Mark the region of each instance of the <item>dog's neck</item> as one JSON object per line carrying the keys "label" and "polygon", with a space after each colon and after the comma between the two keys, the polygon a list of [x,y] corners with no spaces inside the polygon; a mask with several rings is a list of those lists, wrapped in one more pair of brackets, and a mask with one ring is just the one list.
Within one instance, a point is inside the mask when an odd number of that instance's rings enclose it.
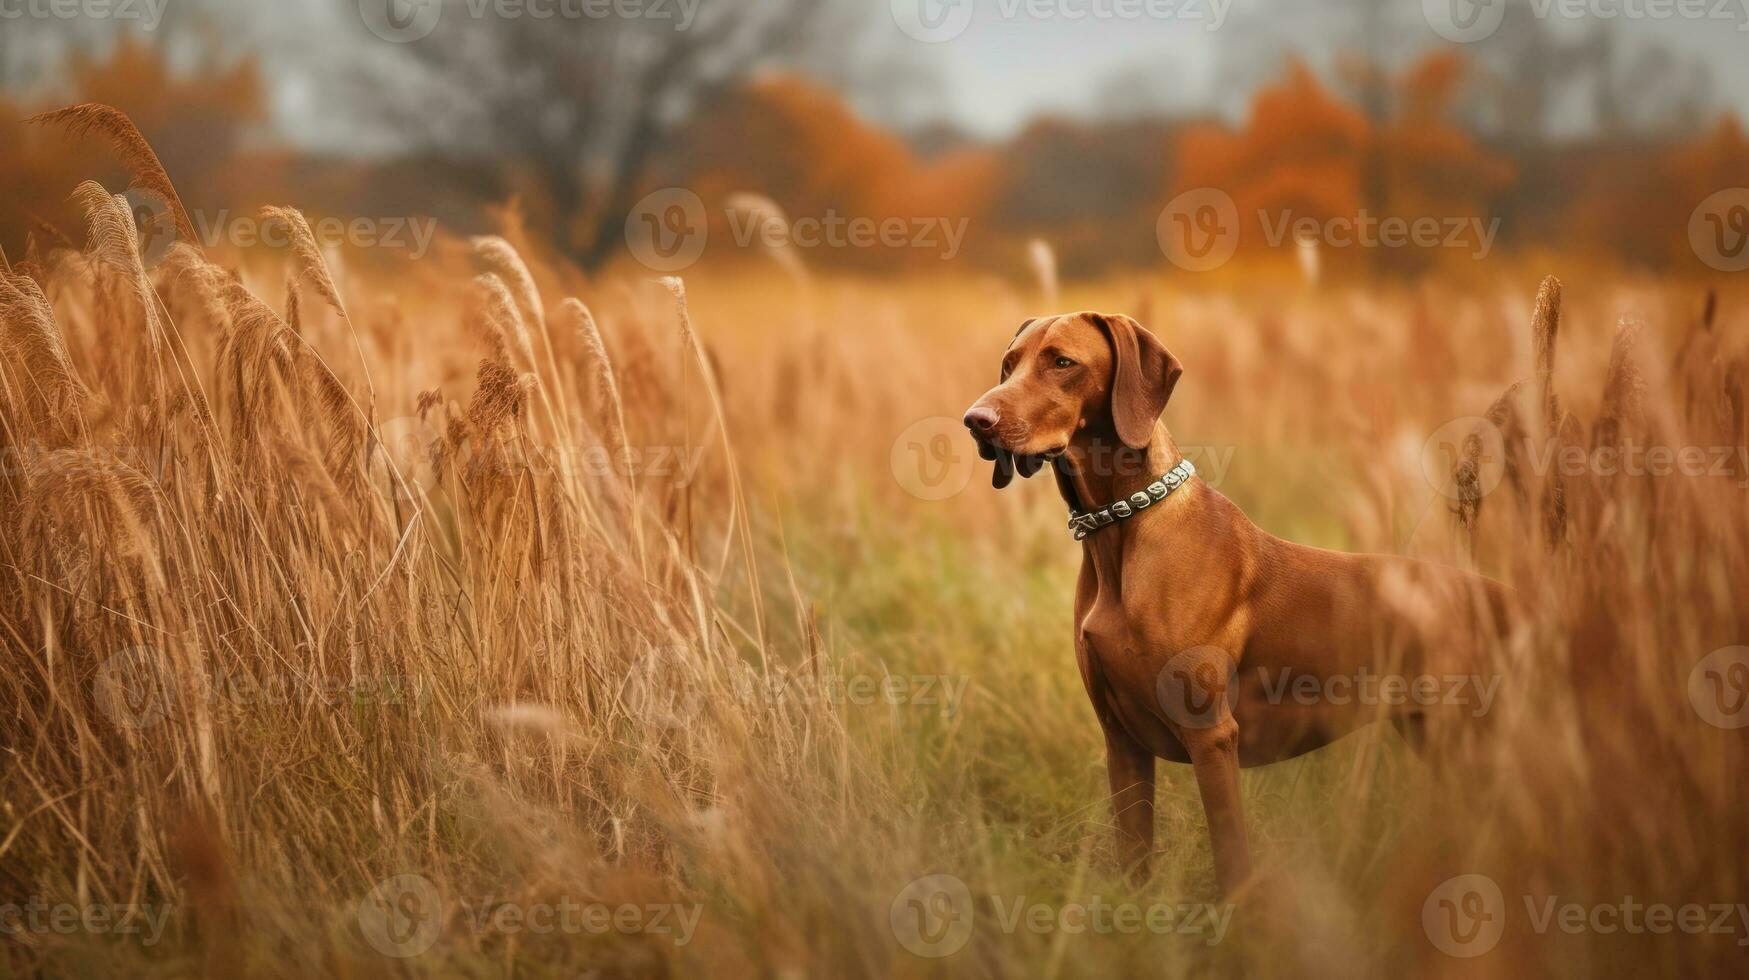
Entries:
{"label": "dog's neck", "polygon": [[1183,459],[1165,426],[1157,423],[1150,444],[1138,449],[1125,445],[1109,425],[1096,427],[1091,425],[1078,431],[1055,468],[1060,492],[1071,510],[1086,512],[1128,497],[1153,482]]}

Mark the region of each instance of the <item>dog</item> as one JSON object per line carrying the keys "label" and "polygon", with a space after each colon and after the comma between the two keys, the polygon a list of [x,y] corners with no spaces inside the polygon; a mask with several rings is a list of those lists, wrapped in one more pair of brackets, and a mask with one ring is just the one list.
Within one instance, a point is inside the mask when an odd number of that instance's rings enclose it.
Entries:
{"label": "dog", "polygon": [[[1487,682],[1485,653],[1510,627],[1510,592],[1500,583],[1459,569],[1397,556],[1342,553],[1288,542],[1258,529],[1233,503],[1194,475],[1161,419],[1184,368],[1156,337],[1128,316],[1082,312],[1028,319],[1004,352],[999,383],[981,396],[963,416],[983,458],[995,461],[995,488],[1050,466],[1084,550],[1074,607],[1074,646],[1081,675],[1104,737],[1120,859],[1136,878],[1146,879],[1152,846],[1156,757],[1191,765],[1208,821],[1217,880],[1222,892],[1232,896],[1252,874],[1237,771],[1303,754],[1370,722],[1390,719],[1417,750],[1460,731],[1475,711],[1474,698],[1452,698],[1453,677]],[[1373,697],[1359,690],[1375,679]]]}

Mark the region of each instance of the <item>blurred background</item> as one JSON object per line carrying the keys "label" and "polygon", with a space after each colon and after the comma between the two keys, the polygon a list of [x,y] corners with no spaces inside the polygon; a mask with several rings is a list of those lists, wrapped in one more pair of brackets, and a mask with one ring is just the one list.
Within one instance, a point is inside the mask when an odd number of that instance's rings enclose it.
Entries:
{"label": "blurred background", "polygon": [[[965,229],[954,249],[883,236],[868,246],[812,249],[809,264],[873,269],[955,267],[1025,276],[1027,242],[1047,240],[1066,277],[1163,266],[1157,217],[1183,192],[1216,186],[1235,203],[1240,260],[1297,262],[1294,238],[1270,217],[1483,219],[1492,228],[1487,255],[1552,250],[1663,273],[1707,272],[1689,233],[1696,206],[1749,171],[1749,144],[1738,121],[1749,93],[1749,16],[1742,4],[1387,0],[624,0],[365,0],[238,4],[216,0],[17,0],[0,21],[3,143],[30,151],[0,155],[0,245],[20,255],[28,228],[77,226],[64,178],[77,145],[15,122],[41,108],[97,100],[125,110],[153,144],[194,212],[217,213],[288,201],[316,215],[429,217],[457,235],[488,230],[490,209],[512,203],[561,256],[590,271],[627,256],[627,222],[651,192],[678,186],[702,202],[709,260],[764,259],[759,240],[727,217],[751,193],[793,218],[932,219]],[[1384,249],[1325,248],[1324,274],[1401,275],[1476,255],[1444,243]],[[1740,204],[1713,222],[1728,239],[1749,233]]]}

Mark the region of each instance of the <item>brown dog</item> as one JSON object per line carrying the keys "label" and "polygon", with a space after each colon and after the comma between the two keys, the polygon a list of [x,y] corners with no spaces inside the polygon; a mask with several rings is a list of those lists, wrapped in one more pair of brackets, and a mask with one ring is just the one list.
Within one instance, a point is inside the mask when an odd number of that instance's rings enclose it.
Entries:
{"label": "brown dog", "polygon": [[1367,722],[1388,718],[1417,746],[1485,710],[1499,676],[1477,672],[1506,622],[1507,590],[1496,582],[1455,569],[1396,556],[1344,554],[1282,541],[1257,528],[1226,498],[1181,468],[1177,447],[1160,419],[1183,368],[1158,340],[1129,317],[1086,312],[1028,320],[1005,351],[1000,380],[964,416],[984,457],[996,460],[996,487],[1050,464],[1070,511],[1084,514],[1117,502],[1109,517],[1072,521],[1085,535],[1075,610],[1075,645],[1080,671],[1105,737],[1121,856],[1144,876],[1153,840],[1154,758],[1191,763],[1208,819],[1218,880],[1229,894],[1248,877],[1250,864],[1237,769],[1282,760],[1319,747]]}

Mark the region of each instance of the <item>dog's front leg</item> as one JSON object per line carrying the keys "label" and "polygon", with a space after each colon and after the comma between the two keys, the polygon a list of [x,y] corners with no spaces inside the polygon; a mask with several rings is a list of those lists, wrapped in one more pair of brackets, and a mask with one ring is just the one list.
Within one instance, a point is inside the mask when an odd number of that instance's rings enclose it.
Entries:
{"label": "dog's front leg", "polygon": [[1113,810],[1118,824],[1118,854],[1123,866],[1138,883],[1146,880],[1149,874],[1154,830],[1155,755],[1121,730],[1108,727],[1105,734],[1108,757],[1108,772]]}
{"label": "dog's front leg", "polygon": [[1229,712],[1223,712],[1220,718],[1207,727],[1186,728],[1179,733],[1190,756],[1209,827],[1217,879],[1223,893],[1230,897],[1250,875],[1251,865],[1239,785],[1238,742],[1238,725]]}

